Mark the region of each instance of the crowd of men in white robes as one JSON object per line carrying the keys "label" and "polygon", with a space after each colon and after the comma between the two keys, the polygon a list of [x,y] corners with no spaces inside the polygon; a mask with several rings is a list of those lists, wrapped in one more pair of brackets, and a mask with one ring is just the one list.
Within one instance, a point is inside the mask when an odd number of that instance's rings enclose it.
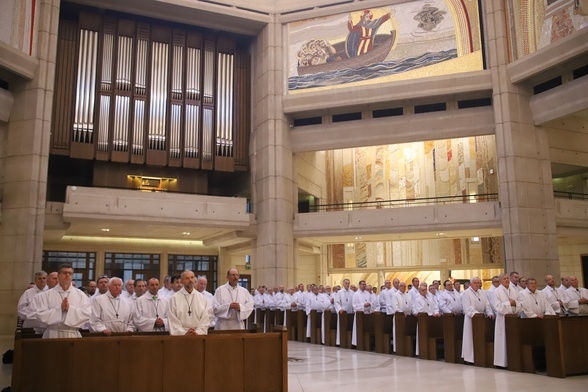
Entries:
{"label": "crowd of men in white robes", "polygon": [[[239,274],[235,268],[227,272],[227,282],[217,288],[214,295],[206,291],[207,282],[205,277],[196,277],[192,271],[185,271],[180,275],[164,278],[164,287],[160,287],[158,278],[129,280],[124,282],[118,277],[100,276],[96,282],[90,282],[84,292],[74,287],[72,281],[74,271],[71,265],[63,264],[57,272],[48,274],[42,271],[35,273],[33,286],[24,292],[18,303],[18,314],[25,328],[32,328],[44,337],[80,337],[80,328],[108,335],[120,332],[168,332],[173,335],[195,335],[206,334],[209,328],[224,330],[245,328],[245,323],[254,308],[287,311],[301,311],[307,314],[314,310],[322,314],[327,309],[336,314],[361,312],[366,313],[380,312],[393,315],[397,312],[416,315],[422,312],[437,318],[443,313],[464,314],[462,356],[466,362],[473,362],[472,316],[479,313],[496,320],[495,328],[494,365],[506,367],[506,341],[504,319],[506,314],[517,314],[521,317],[542,317],[546,315],[588,315],[588,290],[579,286],[576,276],[561,277],[561,285],[556,287],[553,275],[544,276],[545,288],[539,291],[536,278],[520,278],[517,272],[493,277],[490,289],[482,290],[482,281],[477,277],[472,278],[462,291],[458,281],[445,280],[442,291],[438,280],[429,285],[415,277],[408,291],[406,283],[398,280],[386,281],[379,294],[362,279],[357,286],[344,279],[341,286],[303,285],[285,290],[283,286],[268,289],[260,285],[253,296],[238,284]],[[396,339],[392,338],[394,352]],[[311,333],[307,324],[307,337]],[[356,340],[354,330],[352,344]]]}
{"label": "crowd of men in white robes", "polygon": [[[407,315],[425,313],[434,317],[440,317],[443,313],[464,314],[464,324],[462,356],[466,362],[474,363],[472,319],[475,314],[483,314],[489,318],[496,319],[494,361],[495,366],[506,367],[506,341],[504,319],[505,314],[516,314],[524,318],[544,317],[544,315],[588,315],[588,290],[578,286],[578,279],[574,276],[565,276],[561,278],[561,285],[556,287],[554,278],[551,274],[544,277],[545,288],[539,291],[537,279],[520,277],[518,272],[492,277],[492,286],[487,290],[482,290],[482,280],[476,276],[465,284],[462,291],[460,281],[445,280],[440,291],[440,281],[435,280],[430,286],[413,277],[411,287],[407,291],[407,284],[396,279],[391,281],[386,280],[379,293],[364,281],[360,281],[357,286],[351,284],[349,279],[344,279],[341,286],[318,285],[310,284],[306,286],[299,284],[296,289],[280,286],[269,289],[261,285],[254,292],[255,307],[260,309],[302,311],[308,315],[313,310],[322,313],[326,310],[337,313],[354,314],[357,310],[366,313],[380,312],[392,315],[400,311]],[[396,339],[393,337],[393,350],[396,351]],[[352,333],[352,343],[355,344],[355,333]],[[310,336],[309,322],[306,337]],[[339,345],[339,328],[338,324],[337,339]]]}
{"label": "crowd of men in white robes", "polygon": [[253,298],[248,291],[238,285],[239,275],[237,269],[230,269],[227,273],[227,283],[217,288],[214,296],[206,290],[207,279],[203,276],[197,278],[192,271],[185,271],[180,275],[164,278],[164,287],[160,287],[158,278],[127,280],[123,291],[123,282],[120,278],[101,275],[96,282],[90,281],[85,291],[76,288],[72,281],[74,270],[70,264],[62,264],[58,271],[48,274],[41,270],[34,275],[34,285],[23,293],[18,303],[18,315],[23,328],[31,328],[45,338],[68,337],[81,337],[80,330],[101,333],[107,336],[122,332],[167,332],[173,335],[204,335],[211,328],[222,330],[235,329],[244,329],[246,320],[254,309]]}

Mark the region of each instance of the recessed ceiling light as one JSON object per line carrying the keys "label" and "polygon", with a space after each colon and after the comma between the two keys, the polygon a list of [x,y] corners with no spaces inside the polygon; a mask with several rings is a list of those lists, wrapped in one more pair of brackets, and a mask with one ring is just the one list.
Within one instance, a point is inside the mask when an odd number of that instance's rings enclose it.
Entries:
{"label": "recessed ceiling light", "polygon": [[111,230],[108,228],[102,228],[101,231],[105,232],[109,232]]}
{"label": "recessed ceiling light", "polygon": [[183,233],[181,234],[186,236],[192,234],[189,232],[181,232]]}

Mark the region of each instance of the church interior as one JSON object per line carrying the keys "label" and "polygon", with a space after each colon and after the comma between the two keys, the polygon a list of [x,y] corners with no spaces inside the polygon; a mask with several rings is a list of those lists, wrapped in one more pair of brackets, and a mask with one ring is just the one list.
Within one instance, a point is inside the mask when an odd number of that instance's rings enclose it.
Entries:
{"label": "church interior", "polygon": [[[0,16],[0,270],[6,278],[0,284],[0,349],[10,349],[17,321],[17,301],[38,270],[55,271],[63,261],[74,265],[74,280],[80,289],[103,274],[128,279],[162,278],[189,270],[207,278],[209,292],[225,283],[225,271],[235,267],[240,273],[239,284],[249,289],[304,284],[340,285],[344,278],[381,288],[386,280],[419,281],[482,279],[484,289],[491,288],[491,277],[514,270],[544,286],[544,276],[576,276],[582,288],[588,278],[588,0],[269,0],[265,1],[235,0],[4,0]],[[548,386],[577,391],[586,381],[586,375],[559,380],[524,374],[289,342],[289,391],[310,391],[339,386],[374,387],[407,385],[440,389],[518,389]],[[9,383],[11,369],[3,367],[0,388]],[[426,377],[434,371],[441,379]]]}

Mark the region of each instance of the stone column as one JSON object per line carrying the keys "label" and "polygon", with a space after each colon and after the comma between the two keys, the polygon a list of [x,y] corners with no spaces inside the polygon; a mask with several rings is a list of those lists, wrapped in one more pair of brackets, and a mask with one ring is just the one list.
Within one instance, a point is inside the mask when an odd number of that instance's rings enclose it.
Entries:
{"label": "stone column", "polygon": [[[35,22],[38,27],[36,51],[33,55],[38,62],[34,77],[31,81],[17,80],[11,81],[10,88],[14,98],[14,102],[7,130],[3,172],[0,179],[3,183],[2,204],[2,222],[0,229],[0,269],[4,276],[0,283],[0,335],[13,334],[16,327],[16,314],[17,301],[33,277],[35,271],[40,270],[42,261],[43,240],[51,119],[59,11],[59,1],[41,0]],[[12,28],[17,29],[19,22],[15,21]]]}
{"label": "stone column", "polygon": [[95,280],[97,280],[97,277],[103,274],[104,274],[105,268],[105,253],[106,253],[104,249],[100,249],[96,251],[96,255],[95,276]]}
{"label": "stone column", "polygon": [[502,224],[504,233],[505,253],[505,267],[507,272],[515,270],[525,276],[533,276],[540,280],[548,273],[559,276],[559,267],[554,200],[550,165],[548,140],[545,130],[535,127],[529,105],[530,89],[512,84],[509,79],[508,68],[509,60],[505,2],[501,0],[492,0],[484,3],[486,8],[487,56],[493,79],[493,100],[496,128],[496,138],[499,179],[499,194],[502,210]]}
{"label": "stone column", "polygon": [[159,280],[160,282],[160,287],[164,287],[163,283],[163,279],[168,275],[169,267],[169,252],[165,251],[161,253],[160,258],[160,272],[159,270],[160,276]]}
{"label": "stone column", "polygon": [[253,99],[252,103],[253,113],[253,128],[250,152],[252,187],[252,201],[258,227],[256,255],[252,262],[256,285],[277,283],[286,284],[289,275],[294,275],[293,217],[296,203],[296,190],[293,183],[293,155],[291,149],[288,123],[282,113],[282,96],[284,89],[284,82],[282,38],[282,25],[274,21],[266,26],[258,36],[252,52],[253,66]]}

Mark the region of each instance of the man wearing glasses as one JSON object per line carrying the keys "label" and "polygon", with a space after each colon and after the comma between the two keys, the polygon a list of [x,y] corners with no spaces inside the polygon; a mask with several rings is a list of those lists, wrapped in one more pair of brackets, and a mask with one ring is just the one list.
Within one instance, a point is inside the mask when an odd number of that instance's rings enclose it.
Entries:
{"label": "man wearing glasses", "polygon": [[82,337],[78,330],[89,321],[91,310],[90,302],[86,295],[81,291],[72,286],[72,281],[74,270],[70,264],[61,264],[58,270],[58,285],[51,289],[43,292],[34,297],[35,308],[37,311],[37,320],[47,326],[42,338],[71,338]]}
{"label": "man wearing glasses", "polygon": [[239,275],[237,269],[230,269],[227,273],[227,283],[217,288],[213,298],[213,308],[214,314],[218,319],[215,326],[215,330],[240,330],[245,329],[245,322],[253,310],[254,306],[253,296],[244,288],[238,285]]}

